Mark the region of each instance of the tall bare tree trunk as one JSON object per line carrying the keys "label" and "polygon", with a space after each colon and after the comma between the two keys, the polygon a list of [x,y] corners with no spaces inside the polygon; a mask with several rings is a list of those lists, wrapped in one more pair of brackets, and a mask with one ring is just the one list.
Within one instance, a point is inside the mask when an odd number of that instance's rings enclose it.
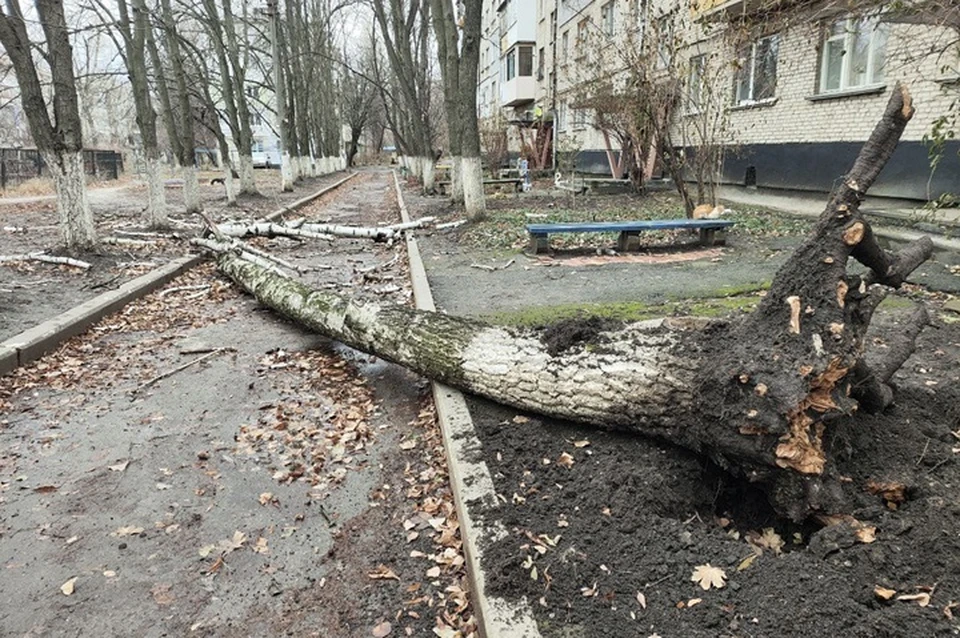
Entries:
{"label": "tall bare tree trunk", "polygon": [[[87,251],[97,247],[97,237],[92,214],[86,196],[86,184],[82,153],[83,144],[71,45],[62,2],[55,0],[36,0],[35,5],[46,41],[44,46],[31,42],[18,0],[7,0],[5,9],[0,6],[0,42],[12,62],[20,90],[20,97],[33,140],[47,165],[56,186],[61,241],[69,251]],[[52,84],[52,109],[48,108],[33,57],[34,47],[39,49],[49,68]]]}

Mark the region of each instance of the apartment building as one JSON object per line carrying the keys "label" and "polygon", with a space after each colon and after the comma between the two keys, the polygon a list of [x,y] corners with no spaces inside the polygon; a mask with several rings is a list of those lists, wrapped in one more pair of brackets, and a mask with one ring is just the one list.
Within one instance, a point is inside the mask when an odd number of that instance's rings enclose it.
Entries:
{"label": "apartment building", "polygon": [[696,137],[684,134],[712,106],[721,110],[713,125],[727,148],[722,168],[724,182],[770,188],[828,191],[847,170],[878,119],[896,81],[909,87],[918,111],[893,158],[872,190],[872,194],[928,200],[956,190],[960,180],[957,143],[949,143],[940,166],[931,175],[928,145],[924,141],[939,118],[949,114],[960,91],[960,76],[954,31],[918,19],[904,20],[887,11],[856,12],[864,3],[779,1],[774,14],[758,14],[772,3],[763,0],[484,0],[484,33],[479,100],[481,118],[500,117],[511,126],[511,150],[529,152],[532,128],[552,139],[551,152],[575,154],[577,171],[610,175],[619,150],[615,137],[604,131],[588,101],[579,98],[577,88],[605,73],[614,84],[630,76],[631,51],[646,51],[645,63],[661,66],[684,84],[682,104],[674,110],[675,144],[696,147]]}

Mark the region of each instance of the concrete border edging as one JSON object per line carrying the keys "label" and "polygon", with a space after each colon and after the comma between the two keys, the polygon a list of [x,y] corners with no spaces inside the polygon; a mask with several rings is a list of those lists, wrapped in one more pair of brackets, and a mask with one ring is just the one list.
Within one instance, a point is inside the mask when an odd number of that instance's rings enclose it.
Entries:
{"label": "concrete border edging", "polygon": [[308,204],[322,196],[334,190],[360,174],[358,171],[354,171],[344,178],[312,194],[291,203],[265,216],[258,221],[275,221],[285,214],[296,210]]}
{"label": "concrete border edging", "polygon": [[[117,289],[103,293],[57,316],[0,343],[0,376],[5,375],[53,350],[66,340],[81,333],[104,317],[120,309],[129,303],[146,295],[204,261],[207,257],[201,253],[182,257],[123,284]],[[265,216],[262,221],[272,221],[304,206],[339,187],[357,176],[360,172],[353,172],[346,177]]]}
{"label": "concrete border edging", "polygon": [[125,283],[116,289],[97,296],[53,318],[0,343],[0,374],[5,374],[20,366],[26,365],[54,349],[67,339],[81,333],[107,315],[120,309],[132,301],[151,292],[204,260],[205,256],[197,254],[177,259],[163,266]]}
{"label": "concrete border edging", "polygon": [[[488,511],[497,508],[499,503],[489,469],[485,462],[468,460],[476,455],[481,447],[464,396],[457,389],[432,381],[433,395],[441,430],[453,495],[459,520],[471,596],[480,636],[484,638],[540,638],[540,633],[529,606],[524,599],[520,604],[486,594],[486,578],[482,567],[483,553],[479,545],[480,541],[495,541],[506,536],[508,532],[500,524],[489,525],[480,519],[478,506]],[[417,242],[412,232],[405,233],[413,292],[417,309],[436,310]],[[411,221],[404,202],[397,173],[393,171],[394,185],[403,223]]]}

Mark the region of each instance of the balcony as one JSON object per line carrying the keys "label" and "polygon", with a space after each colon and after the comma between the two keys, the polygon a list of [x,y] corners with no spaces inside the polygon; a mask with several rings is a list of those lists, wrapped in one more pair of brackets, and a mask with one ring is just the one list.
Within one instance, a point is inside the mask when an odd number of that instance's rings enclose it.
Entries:
{"label": "balcony", "polygon": [[501,106],[509,106],[513,107],[523,105],[535,101],[537,83],[533,76],[517,76],[510,80],[503,83],[500,88],[500,92]]}
{"label": "balcony", "polygon": [[[717,19],[730,19],[749,14],[761,8],[772,9],[770,0],[691,0],[690,5],[691,13],[694,19],[712,20]],[[776,0],[771,4],[775,7],[782,4],[789,4],[792,0]]]}

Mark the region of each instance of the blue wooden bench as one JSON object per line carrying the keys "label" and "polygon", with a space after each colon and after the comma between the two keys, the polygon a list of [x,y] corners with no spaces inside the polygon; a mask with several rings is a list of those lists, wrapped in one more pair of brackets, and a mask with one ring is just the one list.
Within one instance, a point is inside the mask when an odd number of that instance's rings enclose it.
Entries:
{"label": "blue wooden bench", "polygon": [[537,224],[528,224],[526,228],[530,236],[530,248],[533,253],[545,252],[549,249],[548,236],[556,233],[619,232],[618,250],[622,252],[639,249],[639,232],[655,230],[686,229],[699,230],[701,244],[708,246],[724,242],[725,230],[734,225],[734,221],[714,219],[675,219],[673,220],[659,220],[616,222],[600,222]]}

